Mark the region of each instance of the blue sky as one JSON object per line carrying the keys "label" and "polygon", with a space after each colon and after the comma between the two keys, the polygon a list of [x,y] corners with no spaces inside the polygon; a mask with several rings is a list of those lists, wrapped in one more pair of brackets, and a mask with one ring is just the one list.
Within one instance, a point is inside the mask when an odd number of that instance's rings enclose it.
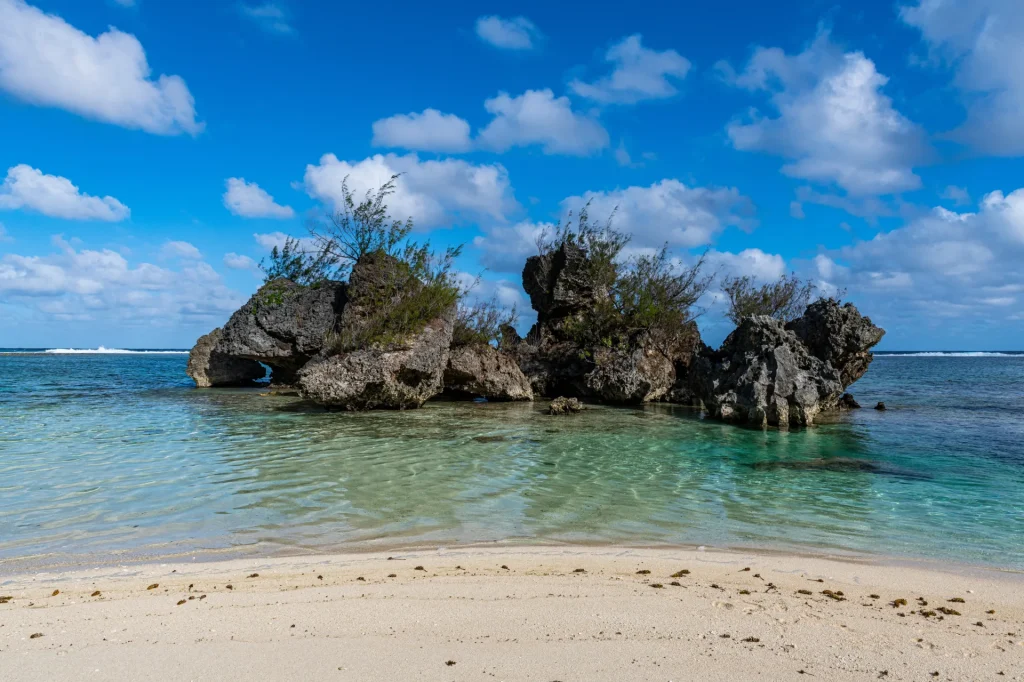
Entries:
{"label": "blue sky", "polygon": [[[584,11],[549,2],[486,6],[479,3],[323,3],[307,0],[182,2],[162,0],[0,0],[0,346],[185,347],[228,317],[261,283],[253,266],[283,234],[304,236],[307,222],[332,208],[344,176],[360,192],[403,172],[392,207],[438,245],[467,243],[459,268],[469,278],[484,273],[478,292],[528,310],[518,274],[538,232],[589,200],[596,217],[617,208],[616,227],[633,235],[630,249],[653,249],[667,243],[684,263],[705,252],[717,273],[771,278],[790,271],[811,279],[824,291],[840,290],[889,332],[881,349],[1024,349],[1024,71],[1024,3],[1013,0],[871,2],[675,3],[654,11],[592,2]],[[727,331],[716,295],[710,295],[701,321],[708,341],[718,343]]]}

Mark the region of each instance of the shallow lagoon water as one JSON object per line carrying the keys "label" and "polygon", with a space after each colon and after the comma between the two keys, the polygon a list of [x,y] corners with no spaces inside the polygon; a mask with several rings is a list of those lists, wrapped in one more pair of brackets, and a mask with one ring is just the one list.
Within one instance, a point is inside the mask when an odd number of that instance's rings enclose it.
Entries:
{"label": "shallow lagoon water", "polygon": [[[794,432],[745,430],[704,420],[692,409],[663,405],[634,408],[596,407],[574,418],[547,417],[541,405],[431,402],[423,410],[353,414],[324,412],[287,396],[259,396],[259,390],[195,390],[184,374],[184,354],[17,355],[0,357],[0,573],[31,566],[201,556],[235,556],[488,542],[741,546],[815,552],[893,555],[1024,569],[1024,357],[879,357],[853,391],[866,409],[843,414],[836,422]],[[880,399],[890,407],[883,413],[868,408]]]}

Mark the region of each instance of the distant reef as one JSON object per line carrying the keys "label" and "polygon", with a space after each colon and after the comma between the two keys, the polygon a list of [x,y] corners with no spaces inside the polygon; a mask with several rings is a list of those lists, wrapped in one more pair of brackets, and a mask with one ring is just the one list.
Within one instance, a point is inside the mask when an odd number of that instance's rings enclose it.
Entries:
{"label": "distant reef", "polygon": [[415,330],[397,336],[384,334],[381,319],[390,310],[417,309],[416,283],[392,286],[399,263],[385,254],[367,254],[353,265],[348,282],[324,281],[306,287],[282,278],[269,281],[219,329],[201,338],[189,356],[188,373],[199,387],[246,385],[264,373],[258,362],[271,368],[271,384],[293,386],[303,398],[333,409],[354,410],[416,408],[435,396],[496,400],[527,400],[565,396],[586,402],[631,405],[660,401],[686,404],[706,411],[708,417],[754,427],[808,426],[822,414],[835,412],[848,403],[842,395],[869,369],[872,349],[885,334],[851,304],[825,298],[812,302],[798,319],[787,322],[761,315],[745,317],[717,350],[702,343],[696,323],[685,323],[668,336],[640,333],[612,346],[577,332],[587,313],[611,295],[592,278],[586,252],[570,242],[527,260],[522,282],[538,319],[524,339],[510,327],[504,328],[498,348],[484,343],[453,344],[456,304],[430,313]]}

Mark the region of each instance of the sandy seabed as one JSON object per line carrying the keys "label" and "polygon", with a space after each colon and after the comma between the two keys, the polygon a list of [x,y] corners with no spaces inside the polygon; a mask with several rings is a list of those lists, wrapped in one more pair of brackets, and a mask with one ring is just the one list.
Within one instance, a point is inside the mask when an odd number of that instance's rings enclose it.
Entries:
{"label": "sandy seabed", "polygon": [[600,547],[477,547],[469,548],[95,568],[0,577],[0,680],[524,680],[573,682],[647,680],[1024,680],[1024,575],[1018,572],[879,561],[858,561],[766,553]]}

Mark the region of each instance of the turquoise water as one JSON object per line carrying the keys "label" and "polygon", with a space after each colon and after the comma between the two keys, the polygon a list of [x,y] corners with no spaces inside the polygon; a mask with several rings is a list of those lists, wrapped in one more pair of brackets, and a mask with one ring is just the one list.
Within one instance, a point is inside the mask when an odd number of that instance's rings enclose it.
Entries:
{"label": "turquoise water", "polygon": [[853,390],[865,407],[884,399],[888,412],[863,409],[803,432],[750,431],[702,420],[690,409],[661,405],[638,409],[597,407],[573,418],[547,417],[540,406],[433,402],[418,412],[343,414],[321,412],[289,397],[260,396],[258,390],[194,390],[184,374],[184,354],[57,355],[36,353],[0,356],[0,572],[29,566],[190,556],[224,556],[496,541],[746,546],[908,556],[1024,569],[1024,356],[950,357],[879,357]]}

